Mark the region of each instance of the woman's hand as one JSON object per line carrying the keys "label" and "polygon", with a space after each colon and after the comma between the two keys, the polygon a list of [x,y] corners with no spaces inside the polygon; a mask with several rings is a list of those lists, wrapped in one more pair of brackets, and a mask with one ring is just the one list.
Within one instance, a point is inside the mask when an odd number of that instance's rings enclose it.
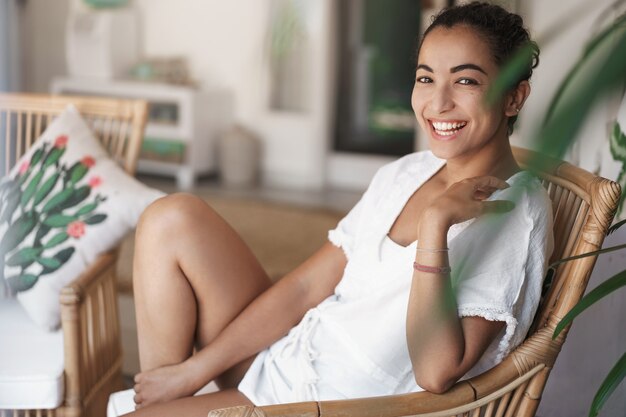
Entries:
{"label": "woman's hand", "polygon": [[137,374],[134,379],[135,383],[134,388],[135,393],[134,400],[137,409],[139,408],[156,403],[169,401],[180,398],[193,395],[197,390],[189,383],[190,379],[187,371],[185,362],[179,364],[166,366]]}
{"label": "woman's hand", "polygon": [[504,200],[484,201],[496,190],[509,188],[509,185],[504,181],[494,176],[481,176],[479,177],[469,178],[453,184],[442,194],[425,210],[423,218],[429,223],[435,223],[447,229],[454,224],[460,223],[487,213],[502,213],[514,209],[514,202]]}

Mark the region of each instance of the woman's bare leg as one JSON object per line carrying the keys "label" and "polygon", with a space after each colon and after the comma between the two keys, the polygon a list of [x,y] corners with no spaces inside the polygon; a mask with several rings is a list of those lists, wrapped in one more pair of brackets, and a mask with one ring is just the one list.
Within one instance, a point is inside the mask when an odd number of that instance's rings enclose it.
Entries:
{"label": "woman's bare leg", "polygon": [[216,409],[241,405],[252,405],[252,403],[241,393],[235,389],[228,389],[222,391],[193,397],[189,397],[161,404],[157,404],[142,408],[125,416],[132,417],[170,417],[175,416],[196,417],[206,417],[209,411]]}
{"label": "woman's bare leg", "polygon": [[[271,285],[271,281],[251,251],[231,227],[201,199],[188,194],[176,194],[161,199],[149,206],[141,218],[137,230],[133,278],[139,342],[140,363],[142,371],[182,362],[192,354],[194,342],[199,349],[206,346],[255,298]],[[217,382],[221,388],[235,387],[250,363],[250,359],[225,373]]]}

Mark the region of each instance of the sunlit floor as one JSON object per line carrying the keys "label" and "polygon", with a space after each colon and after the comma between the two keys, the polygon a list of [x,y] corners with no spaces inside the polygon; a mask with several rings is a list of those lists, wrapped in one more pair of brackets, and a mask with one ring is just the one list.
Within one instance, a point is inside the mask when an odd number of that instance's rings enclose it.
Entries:
{"label": "sunlit floor", "polygon": [[[284,189],[262,186],[250,188],[241,188],[225,187],[215,175],[210,177],[201,178],[190,192],[205,197],[213,195],[217,197],[227,197],[262,200],[267,202],[282,203],[315,208],[325,208],[347,212],[358,200],[362,194],[362,191],[330,189],[316,190],[300,190]],[[140,174],[138,178],[148,185],[170,193],[179,191],[176,187],[174,179]]]}

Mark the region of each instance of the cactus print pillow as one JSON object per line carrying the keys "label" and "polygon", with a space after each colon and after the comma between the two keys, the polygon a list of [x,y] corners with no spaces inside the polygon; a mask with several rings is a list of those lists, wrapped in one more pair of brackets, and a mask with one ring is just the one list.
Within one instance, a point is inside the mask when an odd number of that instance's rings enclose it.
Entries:
{"label": "cactus print pillow", "polygon": [[35,322],[48,329],[57,328],[60,322],[59,294],[62,288],[77,277],[99,254],[112,248],[136,225],[139,216],[146,206],[163,194],[159,191],[147,187],[128,175],[111,159],[87,126],[76,109],[71,107],[54,120],[34,145],[17,163],[9,176],[0,182],[0,281],[11,294],[15,295]]}

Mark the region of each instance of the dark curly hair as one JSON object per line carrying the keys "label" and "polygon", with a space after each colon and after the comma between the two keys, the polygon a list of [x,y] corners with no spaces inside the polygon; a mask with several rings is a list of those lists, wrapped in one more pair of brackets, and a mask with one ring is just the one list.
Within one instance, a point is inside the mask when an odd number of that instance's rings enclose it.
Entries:
{"label": "dark curly hair", "polygon": [[[445,8],[438,15],[434,16],[432,22],[425,32],[418,49],[418,55],[424,40],[431,31],[438,27],[452,28],[457,25],[464,25],[473,28],[483,37],[490,47],[496,64],[501,67],[522,47],[530,46],[532,51],[526,64],[526,69],[510,87],[516,87],[521,81],[530,79],[534,68],[539,64],[539,46],[530,39],[529,31],[524,27],[522,18],[518,15],[510,12],[499,6],[483,2],[476,1],[467,4]],[[509,131],[511,132],[517,116],[509,117]]]}

